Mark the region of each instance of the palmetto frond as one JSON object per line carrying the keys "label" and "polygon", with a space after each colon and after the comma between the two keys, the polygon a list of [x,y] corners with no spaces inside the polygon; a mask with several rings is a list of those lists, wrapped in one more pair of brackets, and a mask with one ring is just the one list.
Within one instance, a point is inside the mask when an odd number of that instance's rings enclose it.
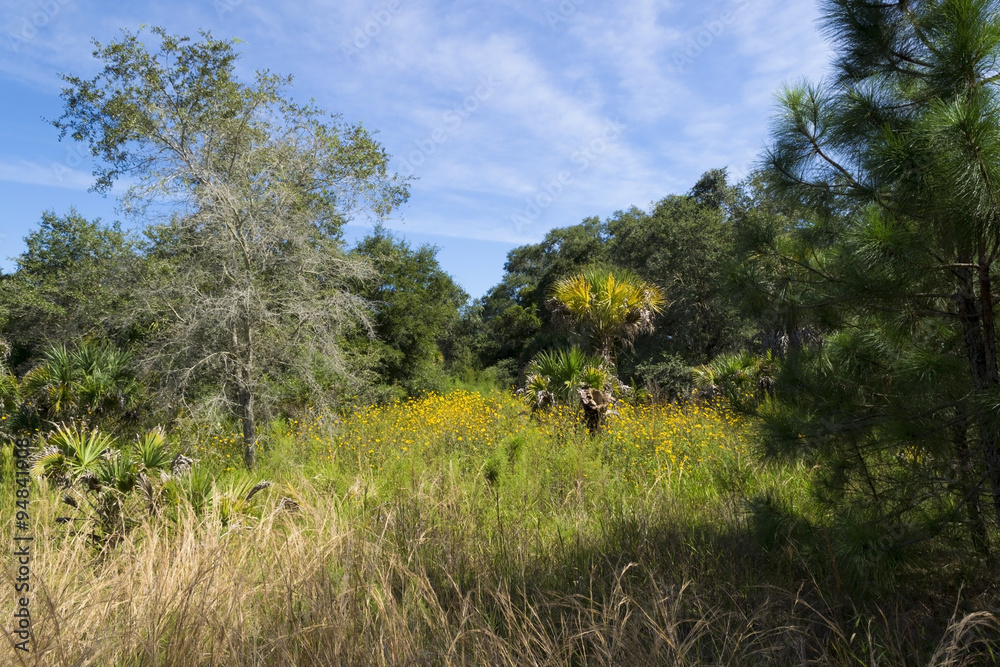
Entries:
{"label": "palmetto frond", "polygon": [[96,429],[86,432],[77,426],[69,427],[62,424],[57,427],[56,433],[48,439],[48,443],[56,447],[65,454],[70,465],[81,470],[93,468],[101,458],[105,451],[114,449],[114,441],[108,434],[102,433]]}
{"label": "palmetto frond", "polygon": [[554,286],[550,296],[558,302],[571,316],[581,316],[591,310],[593,295],[591,285],[582,273],[559,281]]}
{"label": "palmetto frond", "polygon": [[613,346],[619,341],[630,341],[640,334],[653,331],[653,316],[661,312],[666,303],[665,294],[658,286],[648,283],[632,273],[625,271],[594,270],[557,281],[550,293],[550,305],[557,314],[563,314],[579,325],[590,338],[592,346],[606,361],[610,361]]}
{"label": "palmetto frond", "polygon": [[611,374],[604,365],[602,359],[587,354],[578,347],[568,349],[540,352],[526,368],[527,378],[525,392],[530,403],[539,408],[546,408],[556,399],[565,403],[572,403],[577,395],[577,390],[582,386],[601,389],[610,384]]}
{"label": "palmetto frond", "polygon": [[172,458],[166,448],[165,435],[163,429],[159,427],[141,435],[135,447],[138,458],[138,464],[143,471],[171,470]]}
{"label": "palmetto frond", "polygon": [[0,409],[6,412],[13,411],[19,399],[19,387],[16,378],[4,368],[0,364]]}
{"label": "palmetto frond", "polygon": [[106,461],[105,452],[114,451],[112,438],[96,430],[84,431],[77,426],[70,427],[63,424],[58,426],[55,434],[49,437],[35,462],[34,468],[35,474],[68,485],[89,475],[94,475],[102,463]]}
{"label": "palmetto frond", "polygon": [[91,341],[83,341],[71,352],[64,346],[51,347],[45,354],[41,364],[30,371],[21,381],[20,397],[46,420],[79,420],[91,423],[99,415],[122,413],[135,402],[140,387],[129,371],[131,359],[128,353],[104,344]]}
{"label": "palmetto frond", "polygon": [[251,477],[245,477],[230,482],[224,490],[215,489],[212,499],[213,505],[224,525],[253,514],[256,509],[254,499],[260,492],[270,487],[272,483],[268,481],[258,481]]}
{"label": "palmetto frond", "polygon": [[138,473],[136,463],[132,456],[132,451],[124,450],[109,458],[103,460],[97,469],[96,474],[97,478],[104,487],[115,490],[123,494],[128,494],[135,488],[138,481]]}
{"label": "palmetto frond", "polygon": [[68,474],[68,469],[66,463],[66,455],[58,449],[50,446],[40,452],[35,459],[34,472],[38,475],[65,485],[69,483]]}
{"label": "palmetto frond", "polygon": [[[42,365],[35,368],[25,375],[21,384],[23,397],[32,402],[36,407],[45,411],[52,417],[60,417],[75,406],[77,398],[78,375],[72,369],[58,363],[50,363],[47,359]],[[58,352],[57,348],[49,352]]]}

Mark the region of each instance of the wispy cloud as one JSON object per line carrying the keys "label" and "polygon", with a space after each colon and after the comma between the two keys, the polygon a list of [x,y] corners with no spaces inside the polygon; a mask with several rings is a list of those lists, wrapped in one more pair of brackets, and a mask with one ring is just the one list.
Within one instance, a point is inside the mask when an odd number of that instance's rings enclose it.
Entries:
{"label": "wispy cloud", "polygon": [[0,181],[85,191],[93,184],[93,177],[90,173],[68,167],[64,164],[59,162],[52,162],[46,165],[21,159],[5,160],[0,157]]}
{"label": "wispy cloud", "polygon": [[[510,242],[537,240],[549,228],[634,205],[644,206],[668,194],[687,190],[704,170],[727,165],[736,176],[745,173],[765,142],[774,90],[783,82],[820,75],[830,54],[815,27],[815,3],[776,0],[707,0],[701,4],[670,0],[621,0],[612,4],[584,0],[309,0],[281,5],[255,0],[186,0],[116,4],[103,0],[46,0],[62,8],[17,52],[0,44],[0,82],[15,82],[52,95],[51,109],[59,109],[57,73],[94,74],[90,37],[109,42],[121,28],[135,29],[141,23],[164,26],[171,32],[196,36],[199,29],[211,30],[216,37],[242,39],[241,77],[259,68],[295,75],[293,95],[302,102],[313,97],[323,107],[377,130],[400,173],[417,175],[412,198],[393,225],[443,236]],[[85,190],[92,178],[74,164],[59,178],[40,155],[20,151],[0,162],[0,180]],[[549,191],[564,172],[573,178],[531,223],[516,230],[510,215]],[[579,154],[611,121],[626,128],[582,169]],[[0,25],[12,31],[35,0],[0,7]],[[39,126],[39,143],[49,142],[42,155],[63,155],[50,128]],[[675,57],[692,43],[699,45],[697,57],[679,67]],[[496,82],[490,95],[476,95],[484,80]]]}

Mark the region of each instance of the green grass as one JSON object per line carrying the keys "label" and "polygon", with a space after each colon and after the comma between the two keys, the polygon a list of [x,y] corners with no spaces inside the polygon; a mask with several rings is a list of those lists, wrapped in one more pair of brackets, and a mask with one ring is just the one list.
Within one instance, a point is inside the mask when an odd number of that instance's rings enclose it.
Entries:
{"label": "green grass", "polygon": [[[861,596],[842,581],[835,549],[823,549],[822,514],[810,501],[807,469],[798,465],[766,466],[756,461],[750,426],[716,406],[626,409],[601,435],[591,438],[571,410],[537,418],[505,394],[458,391],[342,415],[313,413],[268,427],[255,476],[275,482],[244,515],[234,518],[208,503],[199,514],[183,504],[135,528],[110,552],[97,555],[82,536],[71,536],[53,520],[62,511],[56,492],[38,486],[32,506],[37,540],[34,653],[24,656],[0,646],[0,663],[40,665],[133,665],[534,664],[557,665],[988,664],[999,630],[989,586],[953,578],[955,552],[944,550],[932,566],[910,567],[916,585]],[[218,490],[241,480],[239,439],[223,426],[176,432],[172,442],[213,473]],[[0,604],[12,609],[12,588],[5,586]],[[770,514],[750,512],[767,497]]]}

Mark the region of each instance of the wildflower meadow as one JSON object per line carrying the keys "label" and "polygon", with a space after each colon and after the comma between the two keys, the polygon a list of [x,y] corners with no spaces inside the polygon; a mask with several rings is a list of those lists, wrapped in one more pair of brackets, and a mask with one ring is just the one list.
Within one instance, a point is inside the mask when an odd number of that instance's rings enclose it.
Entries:
{"label": "wildflower meadow", "polygon": [[852,616],[817,585],[793,586],[806,562],[804,553],[761,550],[749,506],[763,497],[809,510],[803,470],[795,465],[764,467],[754,455],[753,426],[719,401],[619,405],[598,434],[589,433],[572,407],[534,412],[512,393],[457,390],[333,413],[305,409],[298,417],[271,423],[256,479],[233,466],[239,441],[233,425],[197,426],[174,431],[171,443],[212,471],[198,504],[196,474],[153,515],[133,526],[114,547],[96,551],[85,533],[55,519],[66,513],[57,488],[35,485],[33,528],[38,545],[33,566],[40,593],[32,624],[36,650],[28,655],[0,646],[3,664],[37,665],[486,664],[846,664],[925,652],[939,664],[976,664],[991,652],[995,618],[983,614],[914,635],[912,623],[924,610],[919,600],[911,610],[871,607],[878,615],[863,627],[847,627]]}

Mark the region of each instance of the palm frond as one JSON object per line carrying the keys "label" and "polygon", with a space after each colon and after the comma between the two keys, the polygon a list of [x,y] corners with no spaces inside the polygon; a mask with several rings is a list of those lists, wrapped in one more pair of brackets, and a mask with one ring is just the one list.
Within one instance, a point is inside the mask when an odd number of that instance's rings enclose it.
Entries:
{"label": "palm frond", "polygon": [[165,470],[170,470],[172,458],[167,450],[164,431],[160,426],[141,435],[135,447],[138,455],[139,465],[144,471]]}

